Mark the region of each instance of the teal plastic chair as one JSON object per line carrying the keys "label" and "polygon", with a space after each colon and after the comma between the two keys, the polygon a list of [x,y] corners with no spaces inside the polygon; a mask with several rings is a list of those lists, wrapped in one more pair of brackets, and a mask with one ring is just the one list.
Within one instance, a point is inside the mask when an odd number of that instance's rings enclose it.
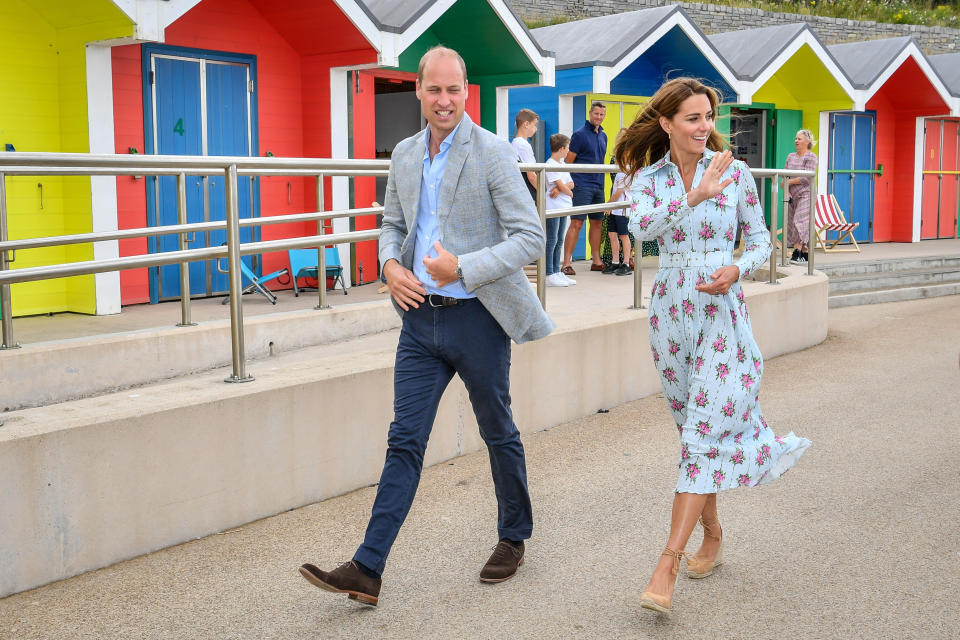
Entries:
{"label": "teal plastic chair", "polygon": [[[306,277],[318,279],[319,285],[317,257],[317,249],[296,249],[288,251],[291,279],[295,295],[299,295],[300,288],[297,284],[297,279]],[[335,247],[325,248],[326,276],[334,279],[333,288],[335,288],[338,280],[345,296],[348,292],[343,277],[343,269],[340,262],[339,253]]]}
{"label": "teal plastic chair", "polygon": [[[288,273],[288,269],[284,268],[263,276],[257,276],[241,259],[240,263],[241,271],[241,282],[247,281],[248,283],[242,290],[242,294],[250,293],[255,291],[261,294],[274,305],[277,303],[277,296],[263,285],[268,282]],[[217,261],[217,270],[222,273],[228,273],[228,268],[225,267],[227,258],[222,258]],[[228,295],[221,300],[221,304],[227,304],[231,296]]]}

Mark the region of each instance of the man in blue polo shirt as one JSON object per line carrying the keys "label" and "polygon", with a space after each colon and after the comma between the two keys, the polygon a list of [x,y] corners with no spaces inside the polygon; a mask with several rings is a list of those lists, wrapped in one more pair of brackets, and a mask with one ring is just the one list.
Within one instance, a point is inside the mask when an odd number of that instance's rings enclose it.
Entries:
{"label": "man in blue polo shirt", "polygon": [[[606,109],[603,103],[593,101],[586,124],[571,135],[569,152],[566,158],[566,164],[603,164],[606,155],[607,137],[601,125],[604,118]],[[588,216],[591,221],[588,238],[592,254],[591,271],[602,271],[604,267],[600,251],[603,212],[573,215],[564,240],[564,261],[561,271],[568,276],[576,274],[571,264],[572,255],[585,220]],[[604,203],[604,173],[575,173],[571,172],[574,180],[573,206]]]}

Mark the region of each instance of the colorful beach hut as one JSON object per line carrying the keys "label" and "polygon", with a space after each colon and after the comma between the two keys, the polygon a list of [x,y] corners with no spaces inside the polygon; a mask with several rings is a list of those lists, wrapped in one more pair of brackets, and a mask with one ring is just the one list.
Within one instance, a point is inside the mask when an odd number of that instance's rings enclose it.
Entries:
{"label": "colorful beach hut", "polygon": [[[954,99],[913,37],[899,37],[829,46],[829,50],[850,78],[856,91],[856,103],[864,106],[859,110],[827,113],[828,138],[821,146],[827,156],[827,163],[821,157],[820,182],[835,197],[850,221],[860,223],[853,235],[858,242],[917,241],[924,235],[936,237],[941,225],[952,237],[956,237],[956,202],[958,192],[955,179],[937,180],[942,174],[928,174],[932,179],[917,187],[918,178],[922,178],[920,147],[936,139],[940,144],[943,133],[950,133],[949,124],[944,131],[932,124],[925,135],[926,118],[951,113]],[[929,207],[936,207],[942,199],[952,210],[952,215],[944,215],[940,225],[928,214],[924,230],[921,202],[926,200]],[[947,168],[956,170],[955,154],[947,154]]]}
{"label": "colorful beach hut", "polygon": [[[914,188],[922,194],[919,205],[921,222],[920,239],[932,239],[960,237],[960,226],[957,221],[960,208],[960,118],[944,116],[924,117],[923,128],[922,162],[918,162],[917,180],[919,184]],[[950,91],[954,101],[953,116],[960,110],[960,53],[930,56],[929,60]]]}
{"label": "colorful beach hut", "polygon": [[[621,126],[629,125],[647,99],[669,78],[682,75],[696,76],[715,87],[729,99],[733,99],[736,77],[714,46],[678,5],[646,9],[575,21],[534,29],[532,33],[542,48],[556,53],[556,82],[554,87],[513,88],[509,92],[509,112],[511,116],[521,108],[530,108],[537,112],[543,125],[542,146],[534,150],[544,158],[549,157],[548,137],[559,132],[569,135],[584,123],[593,100],[603,101],[607,107],[605,120],[602,125],[608,136],[608,150],[612,151],[615,137]],[[513,132],[513,122],[501,122],[497,132],[506,137]],[[586,255],[582,238],[574,255],[578,259]]]}
{"label": "colorful beach hut", "polygon": [[[844,109],[863,108],[855,103],[855,91],[849,79],[831,54],[806,23],[797,23],[716,34],[708,36],[738,77],[735,86],[739,103],[723,106],[718,124],[724,127],[728,123],[737,156],[753,167],[782,168],[789,153],[794,150],[794,138],[799,129],[808,128],[819,141],[826,129],[821,114]],[[769,180],[763,192],[764,207],[769,216],[770,209]],[[782,203],[777,202],[777,210],[782,212]],[[721,116],[729,114],[729,121]]]}
{"label": "colorful beach hut", "polygon": [[[422,127],[413,81],[420,55],[433,44],[444,43],[464,53],[473,90],[468,110],[478,122],[494,126],[498,85],[551,82],[553,66],[503,0],[319,0],[203,0],[165,25],[160,42],[115,47],[112,53],[116,151],[123,152],[225,155],[387,158],[394,144]],[[240,178],[240,217],[276,215],[311,210],[316,206],[313,178],[275,177]],[[121,227],[172,224],[176,219],[175,181],[170,178],[139,180],[121,177],[117,182]],[[177,266],[122,273],[122,295],[124,304],[177,298],[181,294]],[[213,176],[188,180],[188,221],[224,219],[223,180]],[[325,207],[367,206],[382,199],[374,178],[328,180]],[[374,280],[379,275],[375,241],[355,246],[340,245],[341,257],[354,283]],[[191,264],[191,295],[214,295],[226,291],[227,283],[213,261]],[[312,232],[312,223],[245,228],[242,240],[280,238]],[[121,244],[121,254],[173,250],[176,239],[127,242]],[[263,255],[262,264],[250,263],[255,270],[271,271],[287,265],[286,253]],[[372,216],[332,224],[335,230],[375,228],[377,219]],[[223,232],[196,235],[191,247],[222,244]]]}
{"label": "colorful beach hut", "polygon": [[[0,4],[0,88],[0,152],[111,152],[114,147],[97,114],[110,102],[110,91],[104,91],[104,82],[109,80],[109,50],[86,43],[134,37],[135,20],[115,3],[105,0],[76,0],[72,2],[38,2],[27,0],[6,0]],[[102,206],[104,181],[80,177],[7,177],[8,235],[13,239],[115,229],[115,212],[108,206]],[[96,289],[116,288],[116,274],[104,274],[16,284],[11,286],[12,314],[18,316],[52,312],[113,313],[119,311],[119,297],[97,299]],[[102,244],[93,249],[88,245],[75,245],[18,252],[11,268],[16,268],[110,257],[110,249]]]}

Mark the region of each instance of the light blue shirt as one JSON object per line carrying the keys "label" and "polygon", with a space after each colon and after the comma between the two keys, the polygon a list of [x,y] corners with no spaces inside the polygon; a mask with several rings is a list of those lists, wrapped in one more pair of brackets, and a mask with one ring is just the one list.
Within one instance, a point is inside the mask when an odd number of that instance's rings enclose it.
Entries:
{"label": "light blue shirt", "polygon": [[459,279],[442,287],[438,286],[427,272],[423,260],[425,256],[436,257],[437,253],[433,244],[438,241],[442,243],[437,216],[439,194],[450,147],[460,124],[444,138],[440,145],[439,151],[431,161],[429,152],[430,142],[430,128],[426,129],[421,186],[416,226],[413,271],[416,277],[423,283],[427,293],[459,298],[475,297],[467,293],[462,283]]}

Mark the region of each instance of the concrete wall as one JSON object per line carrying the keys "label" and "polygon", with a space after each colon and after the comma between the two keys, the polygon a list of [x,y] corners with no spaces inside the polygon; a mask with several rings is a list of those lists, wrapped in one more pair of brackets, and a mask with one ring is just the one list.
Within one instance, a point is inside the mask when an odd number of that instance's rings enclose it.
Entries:
{"label": "concrete wall", "polygon": [[[251,366],[258,383],[223,385],[223,370],[96,397],[4,414],[5,425],[0,431],[0,597],[350,491],[377,482],[385,454],[385,438],[393,402],[391,389],[396,331],[381,333],[379,339],[309,348]],[[523,433],[531,433],[654,393],[661,389],[649,350],[646,312],[624,309],[602,314],[583,314],[566,323],[547,339],[514,347],[511,391],[516,422]],[[827,278],[819,274],[791,276],[775,286],[752,281],[744,284],[755,334],[766,358],[821,343],[827,332]],[[482,447],[465,389],[457,379],[443,398],[425,461],[431,465]],[[609,360],[596,356],[608,352],[625,352],[636,356]],[[558,376],[558,371],[576,371],[578,375]]]}
{"label": "concrete wall", "polygon": [[666,0],[593,0],[589,3],[582,0],[507,0],[521,18],[542,20],[562,16],[578,19],[666,5],[679,4],[702,30],[708,34],[806,21],[826,44],[905,36],[911,36],[917,39],[922,49],[929,55],[960,51],[960,29],[882,23],[812,16],[691,2],[670,2]]}

